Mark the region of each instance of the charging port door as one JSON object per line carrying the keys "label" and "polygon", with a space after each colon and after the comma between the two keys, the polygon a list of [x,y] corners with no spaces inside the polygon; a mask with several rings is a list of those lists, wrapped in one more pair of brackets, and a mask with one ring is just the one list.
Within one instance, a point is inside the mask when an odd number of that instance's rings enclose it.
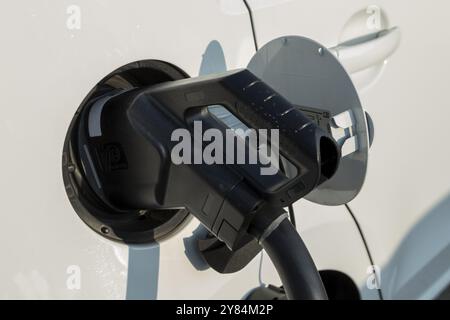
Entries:
{"label": "charging port door", "polygon": [[[258,50],[248,65],[248,69],[263,81],[285,97],[291,104],[295,105],[313,121],[331,134],[341,148],[342,159],[335,175],[306,196],[305,198],[313,202],[325,205],[339,205],[347,203],[356,197],[363,185],[366,173],[368,157],[369,142],[366,115],[362,107],[356,90],[348,74],[334,55],[318,43],[310,39],[298,36],[290,36],[274,39]],[[290,171],[290,164],[286,163],[286,170]]]}

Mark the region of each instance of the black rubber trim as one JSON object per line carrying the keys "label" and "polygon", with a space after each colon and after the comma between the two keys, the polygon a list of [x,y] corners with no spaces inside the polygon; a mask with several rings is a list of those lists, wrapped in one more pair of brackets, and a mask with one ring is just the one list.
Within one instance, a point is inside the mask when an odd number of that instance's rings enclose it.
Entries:
{"label": "black rubber trim", "polygon": [[185,209],[177,210],[148,210],[144,208],[140,210],[120,210],[111,206],[103,201],[93,190],[88,180],[78,152],[80,118],[85,109],[90,107],[93,101],[109,92],[154,84],[167,81],[183,79],[189,77],[184,71],[169,63],[157,60],[142,60],[127,64],[115,70],[101,80],[88,94],[76,111],[68,130],[63,147],[62,166],[62,174],[67,196],[74,210],[86,225],[99,234],[108,239],[129,244],[135,244],[159,242],[174,234],[190,221],[191,217],[190,213]]}

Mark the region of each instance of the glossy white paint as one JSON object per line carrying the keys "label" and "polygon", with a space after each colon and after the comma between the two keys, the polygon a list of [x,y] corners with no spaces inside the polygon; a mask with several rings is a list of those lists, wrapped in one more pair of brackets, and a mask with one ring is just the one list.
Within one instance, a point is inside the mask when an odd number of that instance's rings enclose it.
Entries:
{"label": "glossy white paint", "polygon": [[[0,143],[2,147],[0,162],[0,187],[3,219],[0,225],[0,246],[4,263],[0,266],[0,298],[45,299],[202,298],[242,298],[253,286],[279,281],[267,258],[261,271],[258,258],[240,273],[224,276],[211,270],[197,271],[186,256],[184,242],[199,225],[194,218],[183,230],[159,245],[130,247],[103,239],[85,226],[75,213],[66,197],[60,169],[62,147],[67,128],[77,107],[89,90],[105,75],[124,64],[141,59],[160,59],[176,64],[192,76],[246,66],[254,52],[252,32],[247,11],[242,0],[154,1],[115,2],[103,0],[26,1],[20,0],[11,3],[0,14],[2,104],[0,108]],[[402,44],[386,66],[377,66],[367,74],[353,76],[364,92],[361,98],[375,120],[376,135],[367,182],[363,193],[351,204],[363,227],[377,263],[383,267],[382,282],[386,297],[402,297],[404,293],[415,292],[414,297],[431,297],[448,282],[446,269],[426,288],[415,287],[408,291],[410,280],[428,264],[435,257],[445,258],[449,241],[444,213],[449,207],[446,199],[435,210],[434,218],[413,233],[413,226],[426,216],[427,211],[447,195],[449,154],[440,141],[441,137],[449,137],[445,122],[449,114],[445,76],[450,71],[446,56],[449,44],[445,33],[446,1],[382,1],[382,26],[401,26],[403,33]],[[280,35],[295,34],[306,36],[331,47],[360,34],[366,3],[361,0],[331,1],[250,0],[254,12],[257,39],[260,46]],[[319,268],[340,270],[350,275],[360,287],[364,298],[377,298],[376,292],[365,287],[369,261],[355,225],[344,207],[322,207],[301,200],[296,206],[300,230]],[[81,11],[81,29],[69,29],[66,21],[74,11],[66,9],[75,4]],[[432,17],[420,17],[410,13],[434,12]],[[400,242],[407,234],[409,241]]]}
{"label": "glossy white paint", "polygon": [[[317,205],[305,200],[300,200],[293,206],[296,213],[297,228],[309,250],[319,270],[334,270],[342,272],[350,276],[360,290],[361,297],[364,299],[379,299],[377,289],[371,286],[367,286],[367,282],[373,278],[373,274],[368,271],[371,265],[362,240],[355,224],[348,212],[344,206],[333,207]],[[264,283],[277,284],[281,283],[275,270],[271,262],[265,254],[263,261],[262,278]]]}
{"label": "glossy white paint", "polygon": [[376,264],[381,267],[381,284],[385,298],[433,298],[450,283],[449,264],[450,247],[449,218],[449,202],[450,150],[447,142],[450,137],[447,124],[450,113],[448,94],[448,75],[450,71],[448,25],[447,13],[450,8],[448,1],[409,1],[403,0],[395,1],[379,0],[371,4],[361,0],[333,1],[329,0],[305,1],[268,1],[249,0],[253,9],[258,41],[261,46],[275,37],[288,34],[298,34],[312,38],[332,48],[344,41],[371,33],[375,30],[398,26],[402,32],[401,44],[387,61],[352,75],[361,95],[363,105],[372,116],[375,126],[375,141],[370,154],[368,175],[362,192],[350,205],[354,211],[365,233]]}
{"label": "glossy white paint", "polygon": [[[183,232],[162,244],[160,248],[159,275],[152,272],[158,254],[149,249],[140,255],[133,248],[134,257],[148,258],[147,263],[132,267],[128,247],[103,239],[85,226],[72,209],[65,193],[61,170],[61,151],[67,128],[77,107],[88,92],[101,78],[118,67],[140,59],[161,59],[175,64],[193,76],[198,74],[203,60],[214,58],[204,56],[208,46],[213,40],[218,43],[226,58],[227,67],[234,68],[246,65],[254,52],[253,40],[247,11],[242,1],[214,1],[204,0],[191,3],[184,1],[143,1],[123,2],[101,1],[16,1],[0,12],[0,37],[2,41],[0,65],[1,70],[2,104],[0,108],[1,179],[0,184],[3,219],[0,228],[0,246],[4,263],[0,266],[1,298],[84,298],[121,299],[127,297],[155,298],[154,283],[148,283],[143,288],[135,281],[127,285],[128,269],[133,268],[134,272],[143,274],[142,283],[159,280],[158,298],[241,298],[249,289],[258,285],[258,261],[241,274],[221,277],[211,270],[200,272],[195,270],[184,253],[183,238],[199,224],[193,220]],[[81,11],[81,29],[69,30],[66,25],[68,6],[77,4]],[[81,289],[73,289],[73,271],[72,265],[78,266],[81,273]]]}
{"label": "glossy white paint", "polygon": [[450,63],[448,56],[450,45],[447,14],[450,4],[446,1],[379,1],[389,16],[392,25],[399,25],[402,30],[402,41],[398,50],[388,62],[381,79],[362,96],[364,104],[375,122],[376,138],[371,155],[367,180],[362,194],[350,205],[356,212],[365,231],[375,258],[383,271],[382,286],[388,298],[432,298],[450,284],[450,235],[449,231],[450,219],[449,194],[450,158],[448,120],[450,113],[450,104],[448,99]]}

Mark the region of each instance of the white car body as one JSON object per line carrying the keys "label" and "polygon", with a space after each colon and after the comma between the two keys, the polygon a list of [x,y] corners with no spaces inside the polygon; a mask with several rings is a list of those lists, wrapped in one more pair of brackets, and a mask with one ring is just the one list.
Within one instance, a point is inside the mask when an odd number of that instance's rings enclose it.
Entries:
{"label": "white car body", "polygon": [[105,239],[86,226],[74,211],[67,197],[61,173],[62,148],[67,130],[75,111],[92,87],[107,74],[130,62],[147,59],[158,59],[174,64],[192,76],[245,67],[255,53],[255,38],[259,47],[273,39],[285,35],[303,35],[332,48],[347,40],[395,27],[401,31],[401,40],[370,60],[366,66],[354,67],[352,57],[343,66],[359,70],[351,73],[364,107],[372,117],[375,127],[375,140],[370,152],[368,173],[361,193],[348,206],[323,207],[303,200],[295,204],[297,225],[319,270],[335,270],[348,275],[357,286],[363,299],[379,299],[379,285],[384,299],[435,299],[450,285],[450,184],[450,149],[447,141],[450,136],[447,126],[450,110],[448,87],[450,37],[446,34],[449,3],[443,0],[430,1],[378,0],[372,5],[362,0],[333,1],[329,0],[243,0],[151,1],[135,0],[126,2],[99,0],[52,1],[48,0],[29,1],[19,0],[3,6],[0,17],[2,104],[0,108],[1,177],[0,182],[2,217],[0,228],[0,245],[3,263],[0,269],[1,299],[239,299],[261,284],[281,284],[270,260],[261,254],[239,273],[225,275],[211,269],[197,270],[188,258],[185,243],[200,223],[194,218],[181,230],[161,243],[130,246]]}

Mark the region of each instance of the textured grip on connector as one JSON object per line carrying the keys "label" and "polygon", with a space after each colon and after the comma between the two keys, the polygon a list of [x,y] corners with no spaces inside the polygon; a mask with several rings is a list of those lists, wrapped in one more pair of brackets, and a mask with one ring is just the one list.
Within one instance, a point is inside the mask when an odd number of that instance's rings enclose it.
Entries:
{"label": "textured grip on connector", "polygon": [[[272,198],[272,205],[289,203],[302,197],[326,178],[330,178],[337,167],[340,156],[339,151],[329,135],[314,123],[297,108],[265,83],[261,81],[249,71],[246,70],[226,77],[223,81],[224,86],[235,95],[240,97],[240,101],[231,106],[235,114],[250,127],[258,129],[278,129],[280,137],[280,152],[298,169],[298,174],[285,185],[282,192]],[[331,169],[322,171],[322,164],[329,160],[322,154],[324,146],[328,149],[325,153],[333,158],[334,163]],[[324,174],[329,176],[323,178]]]}

